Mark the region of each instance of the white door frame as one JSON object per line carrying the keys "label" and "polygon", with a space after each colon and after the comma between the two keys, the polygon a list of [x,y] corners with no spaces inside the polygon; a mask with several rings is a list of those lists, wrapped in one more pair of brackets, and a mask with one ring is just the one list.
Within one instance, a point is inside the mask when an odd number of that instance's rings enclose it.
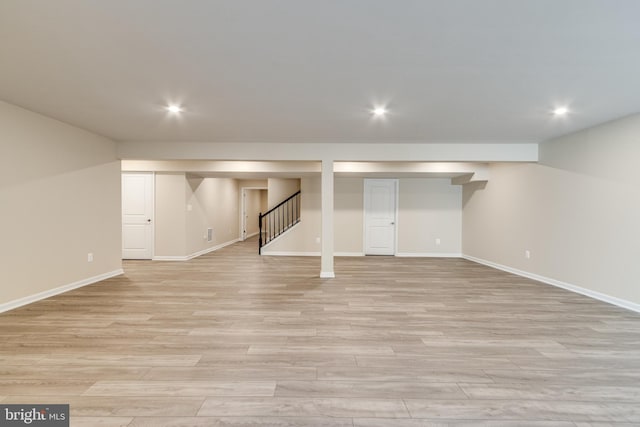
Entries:
{"label": "white door frame", "polygon": [[[151,176],[151,203],[150,234],[151,232],[150,242],[151,246],[150,251],[150,260],[154,259],[155,253],[155,172],[147,172],[125,171],[121,171],[120,178],[121,176],[121,193],[120,197],[121,211],[121,234],[122,232],[123,221],[122,218],[122,205],[123,201],[122,188],[122,179],[123,175],[146,175]],[[122,242],[121,246],[124,244]],[[122,251],[124,248],[122,246]]]}
{"label": "white door frame", "polygon": [[398,229],[399,207],[399,179],[395,178],[364,178],[363,183],[363,239],[362,243],[363,255],[367,255],[366,243],[367,211],[366,209],[368,200],[367,187],[366,181],[382,180],[389,181],[394,181],[395,185],[395,210],[394,214],[395,218],[394,237],[394,244],[393,257],[398,253]]}
{"label": "white door frame", "polygon": [[243,242],[246,238],[245,232],[246,228],[246,216],[245,212],[246,208],[246,190],[268,190],[268,187],[261,186],[257,187],[253,186],[253,187],[240,187],[239,216],[239,240]]}

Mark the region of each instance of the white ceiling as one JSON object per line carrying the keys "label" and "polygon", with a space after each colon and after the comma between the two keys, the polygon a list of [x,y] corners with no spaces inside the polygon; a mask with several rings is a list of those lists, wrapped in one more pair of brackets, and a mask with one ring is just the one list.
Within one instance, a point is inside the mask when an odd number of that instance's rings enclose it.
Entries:
{"label": "white ceiling", "polygon": [[[640,111],[640,0],[223,0],[0,0],[0,99],[119,140],[161,141],[262,142],[535,142]],[[558,104],[569,104],[573,113],[565,120],[552,119],[548,111]],[[382,102],[392,111],[387,120],[372,120],[369,109]],[[181,102],[186,110],[181,118],[169,117],[163,109],[167,102]]]}

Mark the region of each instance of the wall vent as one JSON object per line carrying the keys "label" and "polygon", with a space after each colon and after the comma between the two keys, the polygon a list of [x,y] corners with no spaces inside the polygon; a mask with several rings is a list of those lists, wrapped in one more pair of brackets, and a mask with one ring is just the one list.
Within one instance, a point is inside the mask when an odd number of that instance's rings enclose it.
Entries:
{"label": "wall vent", "polygon": [[207,241],[210,242],[213,240],[213,230],[212,228],[208,228],[207,231]]}

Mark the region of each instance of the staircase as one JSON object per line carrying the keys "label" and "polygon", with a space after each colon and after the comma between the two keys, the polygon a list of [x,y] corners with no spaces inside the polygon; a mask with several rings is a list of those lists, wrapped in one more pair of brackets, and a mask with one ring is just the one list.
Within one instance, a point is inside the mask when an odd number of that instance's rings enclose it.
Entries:
{"label": "staircase", "polygon": [[264,246],[298,223],[300,222],[300,196],[301,192],[298,191],[265,213],[259,213],[259,255]]}

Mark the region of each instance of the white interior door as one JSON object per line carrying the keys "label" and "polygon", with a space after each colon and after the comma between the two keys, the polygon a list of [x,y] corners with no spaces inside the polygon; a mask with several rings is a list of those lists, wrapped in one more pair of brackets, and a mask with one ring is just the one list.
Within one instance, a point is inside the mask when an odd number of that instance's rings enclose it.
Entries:
{"label": "white interior door", "polygon": [[247,208],[247,190],[243,188],[242,193],[242,204],[241,209],[242,221],[241,225],[242,229],[241,238],[242,241],[246,240],[247,234],[247,223],[248,219]]}
{"label": "white interior door", "polygon": [[364,179],[365,229],[364,231],[365,237],[364,249],[365,255],[395,255],[396,249],[396,223],[397,201],[397,179]]}
{"label": "white interior door", "polygon": [[153,255],[153,218],[154,196],[154,173],[122,173],[122,259],[151,259]]}

